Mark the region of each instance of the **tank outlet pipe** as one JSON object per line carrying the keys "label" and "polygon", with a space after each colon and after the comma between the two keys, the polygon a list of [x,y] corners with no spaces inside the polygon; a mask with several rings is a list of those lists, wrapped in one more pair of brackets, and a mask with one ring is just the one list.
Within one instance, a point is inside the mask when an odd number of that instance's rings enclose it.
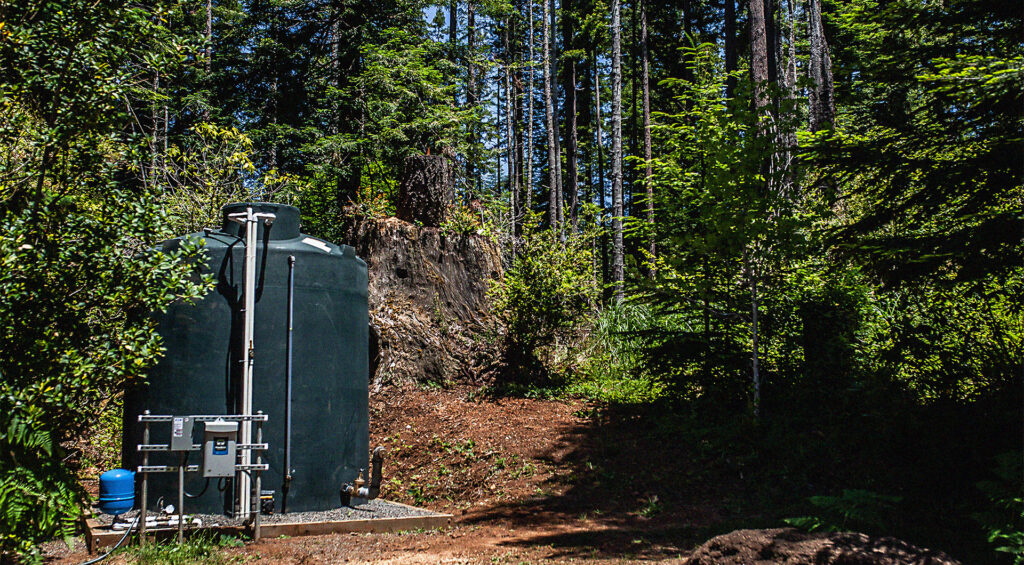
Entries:
{"label": "tank outlet pipe", "polygon": [[367,487],[363,478],[363,469],[353,484],[344,484],[341,489],[343,500],[346,505],[350,502],[351,498],[363,498],[369,500],[375,499],[379,496],[382,479],[382,467],[385,450],[384,446],[379,446],[374,449],[372,455],[370,483]]}
{"label": "tank outlet pipe", "polygon": [[[244,327],[242,348],[243,356],[241,406],[242,416],[252,416],[254,342],[254,327],[256,280],[256,253],[258,225],[262,220],[268,228],[277,216],[271,213],[263,213],[255,212],[252,206],[248,206],[244,213],[229,214],[228,219],[242,225],[245,229],[244,298]],[[238,514],[245,514],[251,505],[251,486],[249,474],[239,471],[235,476],[237,488]],[[241,421],[240,434],[242,443],[252,443],[252,422],[248,420]],[[250,463],[250,450],[241,450],[241,464],[247,467]]]}
{"label": "tank outlet pipe", "polygon": [[374,450],[372,456],[372,470],[370,486],[369,487],[368,498],[373,499],[379,497],[380,488],[382,481],[382,467],[385,450],[384,446],[377,446]]}
{"label": "tank outlet pipe", "polygon": [[287,324],[286,373],[285,405],[284,410],[285,414],[284,459],[285,472],[282,488],[282,513],[287,513],[288,503],[288,495],[292,478],[291,451],[292,420],[291,416],[293,375],[293,332],[294,310],[294,274],[296,260],[295,256],[288,256],[288,263]]}

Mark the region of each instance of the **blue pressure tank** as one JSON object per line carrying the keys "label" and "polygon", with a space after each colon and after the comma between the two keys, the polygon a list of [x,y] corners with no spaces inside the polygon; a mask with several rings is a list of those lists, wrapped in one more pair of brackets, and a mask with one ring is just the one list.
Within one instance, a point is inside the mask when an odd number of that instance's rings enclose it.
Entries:
{"label": "blue pressure tank", "polygon": [[99,478],[99,508],[101,512],[115,516],[132,510],[134,503],[134,472],[122,469],[117,469],[103,472]]}

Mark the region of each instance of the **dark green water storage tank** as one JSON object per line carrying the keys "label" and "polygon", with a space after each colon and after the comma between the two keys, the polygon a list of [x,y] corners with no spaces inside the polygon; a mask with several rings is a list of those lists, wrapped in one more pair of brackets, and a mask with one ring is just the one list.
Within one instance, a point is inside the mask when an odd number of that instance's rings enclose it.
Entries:
{"label": "dark green water storage tank", "polygon": [[[288,511],[322,510],[339,507],[341,486],[354,480],[361,469],[368,468],[368,310],[366,265],[349,246],[333,244],[299,233],[299,209],[282,204],[244,203],[225,206],[222,228],[176,238],[157,246],[167,251],[179,247],[186,238],[201,238],[208,255],[206,269],[216,277],[217,287],[196,304],[176,304],[158,318],[158,329],[168,352],[148,377],[148,382],[127,392],[124,407],[124,463],[131,470],[142,461],[134,446],[142,442],[142,428],[136,417],[148,408],[153,414],[205,415],[241,413],[241,396],[245,245],[244,226],[228,221],[227,216],[253,206],[254,212],[275,213],[276,219],[270,227],[259,226],[256,267],[253,397],[253,412],[260,410],[269,415],[263,434],[271,449],[263,455],[270,469],[262,475],[262,489],[275,491],[275,508],[281,509],[284,458],[289,257],[294,257],[294,306],[291,459],[293,472],[288,497]],[[231,513],[234,495],[231,481],[206,480],[193,473],[187,475],[186,491],[199,497],[185,500],[186,512]],[[167,504],[177,500],[177,475],[150,474],[149,505],[162,496]],[[150,443],[169,443],[170,424],[152,424]],[[153,452],[149,464],[178,464],[175,455]],[[201,453],[192,451],[188,464],[200,464]],[[201,424],[196,424],[195,442],[201,439]]]}

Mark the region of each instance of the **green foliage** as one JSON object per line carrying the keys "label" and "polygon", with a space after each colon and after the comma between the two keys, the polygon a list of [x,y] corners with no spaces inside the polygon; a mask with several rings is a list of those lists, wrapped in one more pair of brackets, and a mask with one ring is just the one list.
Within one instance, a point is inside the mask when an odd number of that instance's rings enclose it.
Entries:
{"label": "green foliage", "polygon": [[664,383],[643,372],[642,367],[645,340],[642,335],[656,328],[659,321],[647,304],[625,301],[621,303],[610,305],[596,315],[580,354],[583,359],[581,366],[565,389],[567,394],[618,403],[639,403],[650,402],[662,396],[665,391]]}
{"label": "green foliage", "polygon": [[64,465],[58,443],[77,436],[96,418],[104,402],[127,382],[140,379],[161,354],[160,341],[148,316],[177,300],[200,297],[210,285],[193,275],[192,262],[201,258],[195,241],[173,251],[139,252],[166,233],[168,219],[149,183],[154,163],[147,140],[130,132],[140,80],[177,61],[183,44],[163,26],[164,6],[140,7],[119,2],[69,0],[62,2],[22,2],[0,30],[0,265],[0,428],[6,437],[0,456],[0,515],[4,521],[1,553],[25,553],[36,542],[67,531],[84,491]]}
{"label": "green foliage", "polygon": [[456,153],[464,152],[465,146],[463,127],[479,118],[473,109],[454,107],[456,84],[451,80],[457,69],[443,57],[445,45],[421,37],[407,30],[390,28],[381,31],[382,41],[364,45],[361,50],[362,70],[345,89],[331,90],[331,96],[352,101],[356,104],[358,128],[353,131],[324,136],[308,148],[311,154],[324,156],[322,162],[311,165],[315,176],[331,183],[338,177],[334,162],[342,155],[358,156],[348,167],[359,167],[363,187],[394,183],[406,156],[429,151]]}
{"label": "green foliage", "polygon": [[932,402],[938,400],[971,401],[1013,389],[1019,381],[1024,344],[1024,316],[1020,302],[1022,274],[1018,268],[1004,277],[992,277],[971,283],[954,284],[948,281],[924,283],[898,293],[876,293],[870,305],[868,331],[863,337],[865,357],[875,375],[884,375],[904,384],[924,401]]}
{"label": "green foliage", "polygon": [[809,499],[810,503],[821,510],[821,514],[816,516],[785,519],[786,524],[809,531],[821,530],[831,532],[854,530],[873,532],[887,532],[891,526],[891,515],[895,505],[902,501],[901,497],[884,495],[864,490],[844,490],[841,496],[814,496]]}
{"label": "green foliage", "polygon": [[663,505],[660,503],[657,495],[652,495],[645,501],[640,509],[637,513],[646,518],[650,518],[660,513],[663,509]]}
{"label": "green foliage", "polygon": [[384,173],[385,165],[375,161],[363,167],[362,178],[356,201],[356,213],[371,218],[380,218],[394,216],[399,187],[397,179]]}
{"label": "green foliage", "polygon": [[85,500],[83,493],[77,486],[76,477],[60,459],[65,455],[49,432],[39,429],[29,413],[36,410],[19,408],[12,411],[4,410],[0,415],[0,476],[0,557],[9,552],[19,554],[24,561],[31,563],[40,560],[35,544],[59,536],[69,539],[76,532],[76,519]]}
{"label": "green foliage", "polygon": [[44,195],[23,212],[0,215],[0,370],[0,406],[5,411],[21,405],[31,408],[28,425],[58,433],[58,441],[75,436],[88,424],[84,415],[95,413],[102,401],[126,381],[140,379],[161,354],[160,339],[146,315],[164,309],[177,299],[198,297],[209,287],[208,281],[192,279],[190,263],[200,252],[197,241],[171,252],[155,251],[132,256],[139,244],[162,230],[163,216],[150,198],[141,201],[113,188],[103,201],[54,200]]}
{"label": "green foliage", "polygon": [[753,337],[751,319],[752,287],[759,284],[761,296],[774,296],[773,273],[789,263],[802,243],[802,219],[793,213],[792,206],[777,187],[782,178],[765,173],[770,141],[745,105],[724,103],[719,97],[726,79],[712,44],[702,44],[684,50],[691,61],[691,80],[672,80],[668,84],[679,93],[677,114],[659,114],[655,132],[661,152],[653,161],[656,206],[660,211],[656,233],[659,252],[656,277],[649,294],[654,312],[662,321],[644,336],[649,347],[645,369],[685,395],[712,399],[733,406],[747,402]]}
{"label": "green foliage", "polygon": [[961,0],[947,3],[862,1],[840,4],[838,14],[857,76],[850,86],[851,108],[834,133],[824,135],[810,146],[815,165],[820,166],[823,193],[833,200],[836,181],[842,182],[844,215],[834,230],[834,243],[849,259],[864,265],[880,278],[894,284],[936,277],[974,280],[1021,265],[1024,251],[1019,234],[1024,222],[1018,203],[1024,195],[1024,159],[1020,158],[1021,129],[1024,124],[1024,61],[1019,54],[1019,3]]}
{"label": "green foliage", "polygon": [[1024,564],[1024,495],[1021,482],[1024,477],[1024,462],[1019,452],[1007,452],[996,458],[995,479],[981,482],[977,485],[991,501],[991,508],[985,512],[977,514],[976,518],[987,532],[988,541],[995,545],[995,551],[1012,555],[1015,565]]}
{"label": "green foliage", "polygon": [[193,233],[209,227],[218,227],[221,222],[221,208],[228,203],[240,201],[289,201],[298,191],[295,187],[297,179],[273,169],[259,174],[256,168],[253,141],[238,129],[202,122],[192,127],[188,135],[177,144],[171,145],[162,156],[153,175],[155,183],[162,194],[161,202],[169,208],[170,227],[174,233]]}
{"label": "green foliage", "polygon": [[541,349],[552,346],[558,338],[575,328],[593,307],[597,292],[597,286],[592,270],[591,241],[585,235],[569,234],[564,241],[559,241],[553,231],[536,231],[526,226],[521,245],[517,250],[512,266],[507,270],[503,279],[494,283],[491,289],[494,310],[506,327],[505,344],[507,360],[517,377],[524,380],[540,383],[549,377],[538,356]]}
{"label": "green foliage", "polygon": [[469,207],[460,204],[456,204],[450,208],[448,213],[442,222],[440,227],[442,232],[447,235],[473,235],[480,234],[481,230],[481,224],[480,215],[476,213]]}
{"label": "green foliage", "polygon": [[238,538],[226,535],[200,534],[188,538],[182,544],[172,543],[157,544],[153,543],[132,547],[123,551],[129,562],[148,565],[173,565],[212,564],[217,565],[237,561],[241,558],[232,558],[224,553],[225,549],[242,546],[243,542]]}

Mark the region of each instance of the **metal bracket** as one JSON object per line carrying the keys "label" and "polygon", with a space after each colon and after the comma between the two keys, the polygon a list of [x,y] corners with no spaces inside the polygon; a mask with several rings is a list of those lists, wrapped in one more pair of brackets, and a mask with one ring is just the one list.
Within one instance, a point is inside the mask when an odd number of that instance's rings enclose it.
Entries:
{"label": "metal bracket", "polygon": [[[217,420],[243,422],[241,421],[264,422],[268,421],[268,416],[265,414],[255,414],[251,415],[198,415],[192,416],[194,422],[216,421]],[[148,415],[144,414],[138,416],[138,422],[144,423],[165,422],[171,422],[174,416],[168,415]]]}

